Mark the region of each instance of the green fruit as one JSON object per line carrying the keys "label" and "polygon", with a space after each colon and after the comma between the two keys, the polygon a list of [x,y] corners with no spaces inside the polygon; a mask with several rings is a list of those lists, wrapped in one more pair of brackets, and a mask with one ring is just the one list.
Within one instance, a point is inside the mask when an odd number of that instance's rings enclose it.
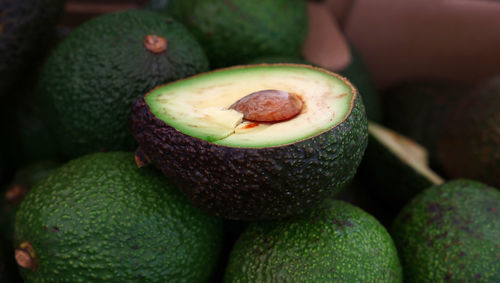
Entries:
{"label": "green fruit", "polygon": [[12,93],[7,91],[22,77],[33,68],[34,63],[44,56],[51,42],[48,39],[54,34],[55,26],[64,10],[65,0],[18,0],[14,1],[0,1],[0,96],[5,97]]}
{"label": "green fruit", "polygon": [[416,196],[412,201],[403,208],[396,219],[391,231],[402,261],[405,282],[500,282],[500,264],[499,257],[500,235],[500,192],[496,189],[475,181],[463,179],[448,182],[442,185],[432,187]]}
{"label": "green fruit", "polygon": [[26,282],[121,282],[142,281],[149,282],[206,282],[210,277],[222,245],[222,221],[207,215],[193,207],[161,174],[148,168],[138,169],[132,153],[114,152],[91,154],[72,161],[62,166],[34,187],[22,202],[17,214],[14,239],[18,262]]}
{"label": "green fruit", "polygon": [[278,221],[252,223],[237,241],[230,255],[229,261],[225,276],[225,282],[402,282],[401,268],[395,246],[389,234],[377,220],[362,210],[345,202],[334,200],[329,200],[309,211],[296,217]]}
{"label": "green fruit", "polygon": [[1,232],[6,239],[11,240],[13,236],[15,216],[21,202],[32,187],[38,182],[46,177],[61,164],[58,163],[60,162],[49,160],[33,163],[18,170],[18,171],[14,176],[13,180],[6,190],[2,192],[0,200],[0,224],[3,228]]}
{"label": "green fruit", "polygon": [[[245,220],[268,219],[284,217],[313,206],[325,197],[338,194],[352,179],[362,158],[367,142],[367,123],[362,102],[355,89],[346,79],[322,69],[298,65],[277,64],[273,65],[252,65],[222,69],[172,83],[157,88],[135,103],[132,120],[132,131],[140,147],[137,155],[141,163],[151,162],[177,183],[194,204],[213,214],[232,219]],[[298,115],[283,120],[265,120],[293,112],[298,109]],[[238,106],[256,110],[247,113]],[[302,104],[297,109],[295,102],[298,97]],[[250,117],[266,113],[263,117]]]}
{"label": "green fruit", "polygon": [[368,130],[369,134],[369,139],[368,144],[361,168],[374,184],[373,189],[383,199],[385,204],[397,207],[398,210],[418,193],[427,188],[437,184],[441,184],[445,181],[429,168],[427,162],[427,151],[421,146],[410,139],[398,133],[373,122],[369,122]]}
{"label": "green fruit", "polygon": [[66,155],[72,157],[95,151],[106,151],[133,148],[135,144],[129,130],[129,118],[133,101],[158,85],[208,70],[207,59],[198,43],[183,26],[170,18],[153,12],[132,10],[122,12],[110,13],[94,18],[73,30],[55,49],[44,65],[41,78],[41,93],[50,115],[49,123]]}
{"label": "green fruit", "polygon": [[452,178],[471,178],[500,188],[500,75],[490,79],[485,83],[478,86],[465,96],[458,100],[457,104],[449,113],[440,132],[437,146],[439,159],[446,173]]}
{"label": "green fruit", "polygon": [[262,0],[256,1],[234,0],[230,1],[218,0],[161,1],[155,0],[149,6],[168,14],[172,15],[187,26],[200,42],[205,50],[212,66],[217,67],[224,67],[243,63],[262,56],[299,56],[307,34],[308,23],[306,1],[302,0]]}

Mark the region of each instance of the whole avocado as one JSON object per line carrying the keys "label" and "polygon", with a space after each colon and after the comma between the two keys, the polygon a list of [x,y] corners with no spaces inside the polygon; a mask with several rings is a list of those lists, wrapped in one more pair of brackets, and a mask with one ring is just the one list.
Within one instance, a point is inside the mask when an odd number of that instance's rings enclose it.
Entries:
{"label": "whole avocado", "polygon": [[94,18],[72,30],[67,37],[62,40],[43,66],[40,85],[41,97],[49,116],[49,126],[56,136],[63,152],[66,156],[75,157],[91,152],[130,149],[134,147],[134,142],[129,130],[129,119],[133,101],[158,85],[208,70],[208,62],[204,53],[199,44],[183,26],[171,18],[151,11],[131,10],[111,13]]}
{"label": "whole avocado", "polygon": [[110,152],[87,155],[63,165],[32,189],[21,204],[16,217],[14,244],[16,248],[16,259],[25,282],[130,282],[134,281],[155,282],[208,282],[222,246],[222,220],[207,215],[193,207],[184,196],[159,173],[149,168],[137,169],[133,153],[121,152]]}
{"label": "whole avocado", "polygon": [[66,1],[64,0],[17,0],[15,1],[0,1],[0,96],[6,96],[9,92],[9,88],[22,77],[33,68],[34,63],[44,56],[50,44],[50,40],[46,39],[51,37],[55,31],[55,26],[63,13]]}
{"label": "whole avocado", "polygon": [[500,263],[498,254],[500,243],[500,192],[496,189],[476,181],[464,179],[457,179],[438,186],[431,187],[418,195],[400,211],[391,229],[391,233],[398,249],[403,267],[404,282],[500,282]]}
{"label": "whole avocado", "polygon": [[273,222],[257,222],[250,224],[237,241],[231,253],[225,276],[225,282],[402,282],[401,268],[395,246],[389,234],[385,229],[376,219],[359,208],[343,201],[333,200],[328,200],[311,210],[295,217]]}
{"label": "whole avocado", "polygon": [[159,10],[163,13],[171,15],[186,25],[203,46],[213,67],[224,67],[243,63],[262,56],[300,56],[304,41],[307,35],[308,21],[306,1],[302,0],[260,0],[256,1],[234,0],[229,1],[221,0],[177,0],[171,1],[153,0],[148,6],[155,10]]}

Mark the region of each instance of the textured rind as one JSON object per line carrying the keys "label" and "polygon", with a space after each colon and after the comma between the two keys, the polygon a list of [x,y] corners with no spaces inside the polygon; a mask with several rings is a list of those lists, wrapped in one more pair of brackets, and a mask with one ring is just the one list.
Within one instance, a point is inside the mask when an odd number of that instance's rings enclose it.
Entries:
{"label": "textured rind", "polygon": [[2,229],[0,233],[11,242],[13,235],[16,211],[17,211],[22,200],[22,198],[13,201],[9,201],[6,196],[6,190],[8,190],[15,186],[21,186],[28,191],[38,182],[46,177],[61,164],[56,161],[46,160],[33,163],[18,170],[14,176],[10,185],[4,190],[0,190],[0,226]]}
{"label": "textured rind", "polygon": [[260,0],[256,1],[238,0],[225,1],[221,0],[183,0],[179,1],[169,1],[161,3],[151,3],[155,10],[162,6],[165,13],[170,14],[187,26],[190,31],[195,35],[205,50],[213,67],[223,67],[243,63],[261,56],[299,56],[307,34],[308,23],[306,1],[302,0]]}
{"label": "textured rind", "polygon": [[342,201],[328,200],[313,209],[303,214],[280,221],[252,223],[243,233],[237,241],[231,253],[225,275],[225,282],[402,282],[402,274],[396,248],[389,234],[385,229],[376,219],[359,208]]}
{"label": "textured rind", "polygon": [[[150,11],[131,10],[105,14],[90,20],[74,29],[56,48],[46,62],[42,70],[40,86],[42,98],[50,114],[49,119],[51,129],[55,133],[62,150],[70,158],[97,151],[131,150],[136,146],[129,130],[129,118],[134,101],[156,86],[208,70],[208,61],[199,44],[184,26],[170,18]],[[155,35],[163,37],[167,40],[167,50],[163,53],[157,54],[145,49],[143,42],[146,35]]]}
{"label": "textured rind", "polygon": [[476,181],[462,179],[451,181],[442,185],[429,188],[420,194],[404,207],[397,217],[390,231],[398,249],[402,263],[405,282],[500,282],[500,262],[499,258],[500,244],[500,191]]}
{"label": "textured rind", "polygon": [[452,109],[443,123],[443,127],[439,134],[439,140],[437,144],[439,159],[446,173],[452,178],[469,178],[486,183],[492,186],[500,187],[500,75],[492,78],[469,93],[458,101],[456,106]]}
{"label": "textured rind", "polygon": [[50,40],[48,40],[54,31],[55,26],[57,22],[62,15],[64,10],[65,0],[16,0],[14,1],[0,1],[0,96],[4,96],[8,94],[8,90],[11,86],[32,69],[34,62],[42,58],[49,46]]}
{"label": "textured rind", "polygon": [[20,269],[26,282],[208,282],[222,244],[222,220],[209,216],[192,206],[186,198],[168,183],[160,173],[150,168],[137,169],[132,153],[114,152],[88,155],[63,165],[46,179],[34,187],[21,205],[17,215],[15,231],[15,246],[28,240],[35,250],[39,265],[36,271]]}
{"label": "textured rind", "polygon": [[353,178],[364,153],[367,142],[367,121],[363,103],[357,94],[353,102],[353,108],[345,120],[333,128],[308,139],[287,145],[263,148],[242,148],[221,146],[183,134],[154,116],[143,98],[137,100],[134,106],[131,129],[134,136],[143,152],[151,162],[176,183],[195,205],[212,214],[230,219],[249,220],[275,219],[291,215],[311,207],[327,196],[333,196],[339,193]]}

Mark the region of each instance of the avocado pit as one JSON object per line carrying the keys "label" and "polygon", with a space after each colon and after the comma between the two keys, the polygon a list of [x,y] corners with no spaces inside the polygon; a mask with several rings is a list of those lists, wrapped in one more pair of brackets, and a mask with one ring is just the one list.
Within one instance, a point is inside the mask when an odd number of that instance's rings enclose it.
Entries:
{"label": "avocado pit", "polygon": [[252,93],[240,99],[229,107],[243,114],[243,119],[254,122],[278,122],[290,119],[294,117],[300,113],[302,109],[303,103],[297,95],[286,91],[269,89],[270,90],[263,90]]}

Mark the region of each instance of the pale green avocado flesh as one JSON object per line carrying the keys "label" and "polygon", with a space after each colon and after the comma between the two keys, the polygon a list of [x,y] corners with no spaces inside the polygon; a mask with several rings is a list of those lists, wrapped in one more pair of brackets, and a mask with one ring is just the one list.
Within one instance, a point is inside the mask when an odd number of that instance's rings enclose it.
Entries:
{"label": "pale green avocado flesh", "polygon": [[[152,113],[158,118],[184,134],[217,144],[226,146],[256,148],[284,145],[312,137],[334,127],[345,119],[350,112],[355,96],[352,85],[339,76],[322,69],[306,66],[287,64],[277,64],[273,65],[256,65],[223,69],[171,83],[157,88],[148,94],[145,99]],[[299,114],[287,121],[259,123],[243,120],[243,114],[229,107],[238,100],[248,95],[263,90],[280,90],[297,95],[303,102],[302,108]]]}

